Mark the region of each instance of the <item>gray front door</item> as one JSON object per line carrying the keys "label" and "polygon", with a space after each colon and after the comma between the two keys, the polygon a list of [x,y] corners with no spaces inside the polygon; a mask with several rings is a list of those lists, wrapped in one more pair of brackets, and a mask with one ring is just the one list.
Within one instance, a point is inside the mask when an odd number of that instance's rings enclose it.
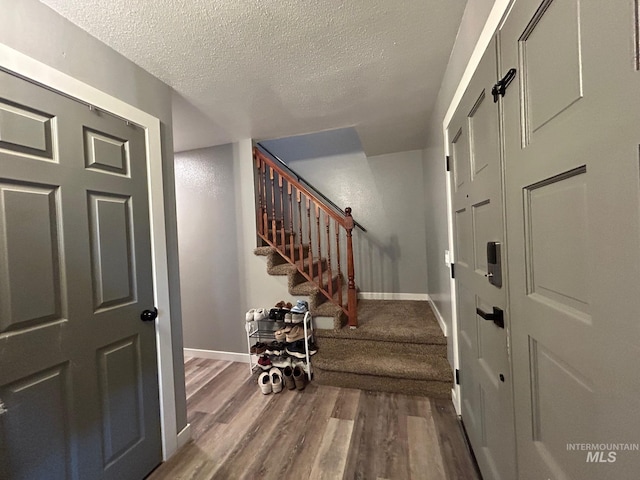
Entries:
{"label": "gray front door", "polygon": [[6,73],[0,71],[0,478],[9,480],[62,479],[141,479],[161,461],[158,380],[154,322],[141,322],[140,311],[153,307],[148,200],[147,196],[145,134],[142,129]]}
{"label": "gray front door", "polygon": [[[481,61],[449,125],[448,131],[452,169],[452,199],[454,216],[455,274],[457,292],[458,344],[460,360],[460,386],[462,418],[481,471],[485,478],[511,480],[516,479],[512,397],[512,383],[510,371],[506,328],[491,320],[489,315],[494,315],[494,308],[502,311],[506,322],[506,272],[502,268],[502,283],[489,271],[487,245],[491,241],[500,244],[497,259],[504,265],[504,240],[501,161],[499,134],[499,111],[491,92],[496,80],[496,44],[493,40]],[[484,319],[479,313],[485,314],[490,319]]]}
{"label": "gray front door", "polygon": [[506,195],[514,387],[519,479],[638,479],[640,468],[640,376],[637,371],[640,364],[640,85],[637,1],[518,0],[501,30],[501,52],[503,71],[515,67],[519,74],[504,96]]}

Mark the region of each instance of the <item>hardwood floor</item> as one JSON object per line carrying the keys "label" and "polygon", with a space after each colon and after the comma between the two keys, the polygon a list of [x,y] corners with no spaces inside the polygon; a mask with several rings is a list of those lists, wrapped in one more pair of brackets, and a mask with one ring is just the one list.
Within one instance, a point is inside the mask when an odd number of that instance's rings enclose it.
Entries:
{"label": "hardwood floor", "polygon": [[398,480],[412,479],[447,480],[456,479],[479,480],[450,401],[316,385],[312,381],[303,391],[285,390],[278,394],[263,395],[259,390],[254,376],[250,378],[247,364],[194,358],[185,361],[188,413],[194,440],[150,475],[148,480],[209,479],[234,480],[238,479],[285,480],[327,479]]}

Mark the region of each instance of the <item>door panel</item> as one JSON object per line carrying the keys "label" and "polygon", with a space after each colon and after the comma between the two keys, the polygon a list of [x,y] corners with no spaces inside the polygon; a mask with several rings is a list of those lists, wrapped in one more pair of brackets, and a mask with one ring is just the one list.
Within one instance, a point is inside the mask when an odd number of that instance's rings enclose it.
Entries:
{"label": "door panel", "polygon": [[497,79],[496,43],[492,42],[473,77],[449,126],[450,150],[453,160],[455,188],[452,198],[454,217],[456,296],[459,331],[459,341],[462,418],[481,471],[486,478],[510,480],[516,477],[511,383],[506,330],[478,315],[477,310],[492,313],[494,306],[507,312],[505,288],[499,288],[491,284],[488,275],[487,242],[504,242],[501,160],[498,105],[493,102],[491,90]]}
{"label": "door panel", "polygon": [[161,461],[159,398],[154,324],[140,321],[140,311],[153,307],[145,138],[143,129],[0,71],[0,303],[0,400],[4,406],[0,411],[0,478],[11,480],[26,478],[105,479],[142,478]]}
{"label": "door panel", "polygon": [[636,478],[640,459],[638,451],[586,450],[573,448],[573,444],[637,444],[640,420],[636,414],[640,380],[636,371],[640,358],[639,296],[640,264],[638,249],[640,237],[639,180],[640,108],[635,17],[637,8],[633,0],[617,0],[607,5],[573,0],[518,0],[500,32],[503,69],[518,68],[519,81],[514,81],[503,99],[507,222],[515,404],[519,471],[521,479],[566,479]]}
{"label": "door panel", "polygon": [[[0,477],[4,479],[58,479],[63,480],[71,477],[70,444],[68,423],[70,416],[68,372],[67,365],[63,365],[35,373],[3,388],[3,408],[12,415],[0,415],[0,423],[2,442],[11,442],[11,448],[3,451],[0,457]],[[33,438],[26,437],[23,432],[36,431],[42,432],[40,436]]]}
{"label": "door panel", "polygon": [[61,295],[60,250],[58,230],[60,226],[57,210],[57,188],[50,186],[31,184],[2,182],[0,186],[0,230],[5,233],[0,239],[0,251],[4,252],[5,261],[0,264],[0,276],[3,280],[0,289],[3,313],[0,322],[0,333],[59,320],[61,316]]}

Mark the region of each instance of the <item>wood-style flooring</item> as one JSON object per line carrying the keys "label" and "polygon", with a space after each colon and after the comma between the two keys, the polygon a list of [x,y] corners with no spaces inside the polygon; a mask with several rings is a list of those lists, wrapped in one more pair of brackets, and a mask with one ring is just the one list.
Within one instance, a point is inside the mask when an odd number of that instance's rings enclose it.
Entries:
{"label": "wood-style flooring", "polygon": [[148,478],[152,480],[204,479],[225,479],[296,480],[319,479],[407,480],[412,479],[448,480],[453,479],[475,480],[479,479],[450,401],[396,394],[380,393],[318,385],[311,382],[304,391],[286,390],[278,394],[263,395],[259,389],[254,375],[250,377],[247,364],[195,358],[190,358],[185,361],[188,410],[188,420],[191,424],[193,440],[168,461],[157,468]]}

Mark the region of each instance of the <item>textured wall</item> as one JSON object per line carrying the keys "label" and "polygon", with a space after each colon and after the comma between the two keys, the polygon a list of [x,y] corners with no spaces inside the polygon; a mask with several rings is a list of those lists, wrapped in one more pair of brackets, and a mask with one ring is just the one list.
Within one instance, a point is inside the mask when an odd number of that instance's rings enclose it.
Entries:
{"label": "textured wall", "polygon": [[342,129],[333,131],[262,142],[274,153],[289,164],[294,171],[305,178],[341,208],[349,206],[353,209],[354,218],[368,230],[366,234],[356,229],[354,239],[356,270],[356,283],[362,292],[407,293],[426,293],[427,286],[424,220],[425,214],[422,163],[422,152],[418,150],[366,157],[360,147],[357,135],[353,129]]}
{"label": "textured wall", "polygon": [[267,274],[265,258],[253,255],[256,239],[251,141],[247,140],[238,143],[184,152],[176,154],[176,181],[184,337],[185,348],[242,353],[248,353],[243,319],[248,308],[273,306],[279,300],[289,298],[286,286],[286,277],[272,277]]}
{"label": "textured wall", "polygon": [[178,431],[186,425],[186,402],[184,386],[184,370],[182,348],[182,331],[178,257],[174,197],[171,92],[169,87],[36,0],[0,0],[0,11],[2,15],[2,27],[0,31],[0,42],[27,55],[126,102],[160,119],[163,137],[162,142],[163,168],[165,187],[165,203],[169,264],[172,329],[174,356],[175,388]]}
{"label": "textured wall", "polygon": [[[425,217],[427,237],[426,246],[428,270],[428,291],[449,329],[451,329],[452,315],[450,280],[450,271],[444,262],[444,253],[448,246],[448,234],[446,200],[446,173],[444,167],[444,146],[442,125],[445,116],[493,5],[495,0],[478,0],[467,3],[458,34],[427,130],[427,146],[424,152],[424,167],[426,202],[428,206]],[[450,350],[449,358],[452,362],[452,354]]]}

